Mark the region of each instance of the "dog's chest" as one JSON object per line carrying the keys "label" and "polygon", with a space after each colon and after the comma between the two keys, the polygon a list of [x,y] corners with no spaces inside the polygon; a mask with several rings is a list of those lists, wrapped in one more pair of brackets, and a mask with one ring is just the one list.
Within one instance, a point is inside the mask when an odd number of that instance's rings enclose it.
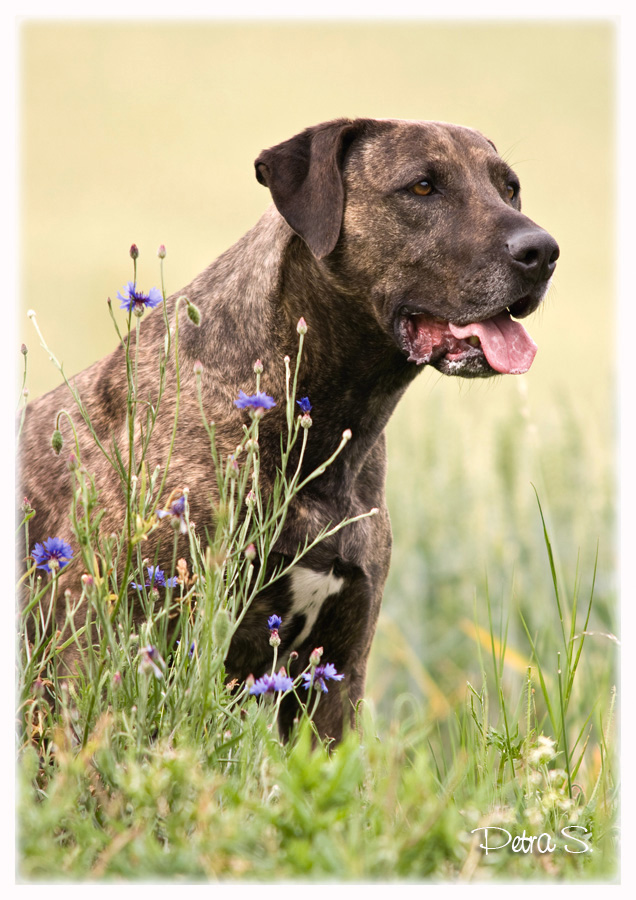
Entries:
{"label": "dog's chest", "polygon": [[333,574],[333,570],[325,571],[317,571],[303,566],[295,566],[290,573],[289,589],[291,597],[291,606],[288,613],[290,621],[297,621],[301,627],[299,632],[294,638],[292,647],[299,646],[309,635],[317,619],[323,604],[330,596],[338,594],[344,586],[344,578]]}

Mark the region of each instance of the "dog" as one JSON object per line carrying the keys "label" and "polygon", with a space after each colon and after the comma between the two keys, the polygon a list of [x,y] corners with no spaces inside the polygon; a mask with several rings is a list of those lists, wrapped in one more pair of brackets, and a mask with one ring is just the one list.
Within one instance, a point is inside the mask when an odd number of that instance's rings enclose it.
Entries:
{"label": "dog", "polygon": [[[377,514],[350,524],[311,550],[283,580],[257,597],[233,639],[225,665],[229,677],[261,676],[272,664],[267,616],[281,616],[279,659],[296,651],[299,672],[316,646],[345,678],[322,696],[314,721],[322,734],[338,740],[363,695],[367,661],[377,621],[391,553],[391,528],[385,500],[385,427],[405,388],[427,365],[448,376],[471,378],[526,372],[537,349],[519,321],[540,306],[560,254],[556,241],[521,212],[519,179],[489,140],[471,128],[438,122],[343,118],[316,125],[261,153],[255,161],[256,179],[270,190],[273,202],[255,226],[186,287],[166,300],[166,313],[173,326],[176,298],[183,293],[201,310],[201,327],[181,325],[179,345],[181,380],[179,422],[166,491],[187,485],[191,518],[200,526],[210,522],[215,480],[207,435],[200,418],[193,365],[198,362],[206,417],[215,422],[219,454],[232,453],[249,416],[233,404],[241,390],[253,394],[255,359],[262,361],[261,389],[279,402],[261,418],[259,439],[264,490],[275,477],[284,418],[285,377],[281,359],[297,353],[297,324],[303,316],[308,329],[297,394],[310,399],[312,424],[303,467],[304,475],[332,456],[347,428],[353,436],[337,460],[303,490],[292,506],[275,550],[278,558],[293,558],[299,546],[327,525],[377,509]],[[32,542],[56,535],[72,543],[68,514],[72,498],[66,453],[56,457],[48,447],[58,411],[69,404],[67,388],[62,386],[27,405],[22,436],[20,501],[26,495],[37,513],[29,525]],[[103,447],[126,446],[126,388],[123,345],[73,379]],[[83,466],[95,475],[105,513],[102,532],[121,527],[124,517],[122,489],[82,421],[76,417]],[[166,336],[161,309],[143,320],[138,351],[139,397],[157,401],[157,354]],[[149,469],[167,463],[176,396],[173,372],[168,381],[148,455]],[[281,730],[288,730],[297,711],[291,696],[281,706]],[[64,418],[59,426],[72,447],[72,434]],[[59,578],[80,579],[71,565]]]}

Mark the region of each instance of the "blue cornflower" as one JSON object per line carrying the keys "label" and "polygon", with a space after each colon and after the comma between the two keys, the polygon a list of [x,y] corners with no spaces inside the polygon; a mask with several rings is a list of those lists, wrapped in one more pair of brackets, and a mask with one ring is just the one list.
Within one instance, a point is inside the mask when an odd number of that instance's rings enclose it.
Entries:
{"label": "blue cornflower", "polygon": [[312,405],[309,400],[307,396],[296,401],[299,406],[304,414],[309,414],[312,408]]}
{"label": "blue cornflower", "polygon": [[184,535],[187,531],[187,524],[185,520],[185,495],[183,495],[172,503],[167,510],[157,510],[157,517],[160,519],[170,516],[176,519],[178,519],[180,532]]}
{"label": "blue cornflower", "polygon": [[344,674],[337,673],[335,666],[330,663],[325,663],[327,664],[316,666],[313,673],[309,672],[303,673],[303,678],[305,682],[304,686],[306,690],[313,684],[314,687],[319,689],[323,692],[329,692],[324,679],[340,681],[345,677]]}
{"label": "blue cornflower", "polygon": [[253,695],[258,695],[266,693],[271,693],[279,691],[285,692],[291,689],[293,685],[292,679],[286,675],[283,668],[278,673],[271,675],[266,674],[256,681],[251,688],[249,693]]}
{"label": "blue cornflower", "polygon": [[258,392],[249,396],[241,389],[238,400],[234,400],[234,404],[238,409],[250,408],[268,410],[277,405],[275,400],[270,396],[264,392]]}
{"label": "blue cornflower", "polygon": [[[177,577],[165,578],[164,571],[159,568],[159,567],[149,566],[147,568],[148,578],[145,583],[145,587],[149,588],[156,587],[175,587],[177,583]],[[144,585],[133,582],[131,581],[130,586],[141,590]]]}
{"label": "blue cornflower", "polygon": [[154,308],[163,302],[163,297],[160,290],[156,287],[152,287],[147,295],[136,289],[135,281],[129,281],[122,291],[118,292],[117,296],[122,302],[119,307],[133,313],[139,316],[143,314],[145,308]]}
{"label": "blue cornflower", "polygon": [[278,616],[274,614],[274,615],[270,616],[268,620],[268,628],[272,631],[276,630],[276,631],[280,628],[282,623],[282,619]]}
{"label": "blue cornflower", "polygon": [[[64,568],[73,557],[73,553],[70,544],[58,537],[51,537],[44,541],[44,544],[36,543],[32,551],[32,556],[36,564],[36,568],[43,569],[51,573],[56,568],[55,563],[56,561],[58,570]],[[53,567],[49,566],[51,561],[55,561]]]}

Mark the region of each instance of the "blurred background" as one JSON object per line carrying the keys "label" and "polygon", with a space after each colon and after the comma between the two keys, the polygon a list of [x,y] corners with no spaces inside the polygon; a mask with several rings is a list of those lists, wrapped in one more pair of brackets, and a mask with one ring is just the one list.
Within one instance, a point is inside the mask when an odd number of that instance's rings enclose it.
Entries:
{"label": "blurred background", "polygon": [[369,701],[391,716],[407,693],[442,718],[465,693],[467,680],[479,680],[489,600],[496,622],[509,623],[507,665],[512,679],[520,677],[531,656],[519,612],[550,656],[555,607],[534,486],[540,495],[565,592],[588,597],[597,549],[596,605],[589,628],[588,681],[597,688],[611,678],[611,640],[603,636],[614,629],[615,286],[614,281],[614,31],[609,23],[445,23],[418,21],[394,23],[25,23],[21,31],[21,306],[15,364],[21,365],[20,341],[29,347],[28,385],[33,398],[61,381],[27,320],[26,309],[34,308],[47,341],[71,376],[112,349],[117,341],[105,305],[133,274],[127,248],[134,242],[139,246],[138,281],[145,289],[158,282],[157,245],[165,243],[167,292],[178,290],[253,225],[269,202],[269,193],[254,180],[253,161],[259,152],[310,125],[342,115],[444,120],[474,127],[489,137],[521,177],[524,212],[557,237],[562,253],[548,300],[526,324],[540,350],[528,375],[468,383],[426,370],[410,388],[389,426],[389,503],[395,530],[394,558],[369,674]]}

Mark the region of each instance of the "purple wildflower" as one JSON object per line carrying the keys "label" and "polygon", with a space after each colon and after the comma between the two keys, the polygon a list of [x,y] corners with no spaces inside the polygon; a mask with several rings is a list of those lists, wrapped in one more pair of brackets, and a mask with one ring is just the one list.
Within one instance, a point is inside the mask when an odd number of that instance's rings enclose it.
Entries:
{"label": "purple wildflower", "polygon": [[[73,554],[70,544],[58,537],[51,537],[44,541],[44,544],[36,543],[32,551],[32,556],[36,564],[36,567],[51,572],[55,569],[59,570],[65,567],[72,558]],[[53,560],[53,566],[49,565]]]}
{"label": "purple wildflower", "polygon": [[[178,581],[177,577],[165,578],[164,571],[159,568],[159,567],[149,566],[147,568],[148,577],[145,583],[146,588],[159,587],[175,587]],[[130,586],[140,590],[144,587],[144,585],[133,582],[131,581]]]}
{"label": "purple wildflower", "polygon": [[309,414],[312,408],[312,405],[309,400],[307,396],[296,401],[299,406],[304,414]]}
{"label": "purple wildflower", "polygon": [[[188,651],[188,655],[191,659],[192,658],[195,652],[196,646],[196,642],[192,640],[190,647]],[[179,647],[181,642],[178,639],[176,642],[177,647]]]}
{"label": "purple wildflower", "polygon": [[166,517],[172,517],[179,522],[179,528],[181,533],[184,534],[187,532],[187,524],[185,520],[185,495],[183,495],[173,502],[167,510],[157,510],[157,516],[160,520]]}
{"label": "purple wildflower", "polygon": [[292,679],[286,675],[285,670],[281,669],[278,673],[271,675],[266,674],[256,681],[250,689],[249,693],[253,695],[258,695],[266,693],[273,693],[279,691],[284,692],[290,690],[293,685]]}
{"label": "purple wildflower", "polygon": [[148,645],[140,650],[141,659],[140,664],[141,670],[145,672],[151,671],[155,678],[159,679],[163,678],[163,669],[165,669],[165,662],[157,649],[153,645]]}
{"label": "purple wildflower", "polygon": [[331,680],[340,681],[345,677],[344,674],[338,674],[335,667],[331,662],[326,664],[317,666],[312,673],[310,672],[303,673],[304,685],[305,689],[309,689],[312,685],[323,692],[328,692],[325,680]]}
{"label": "purple wildflower", "polygon": [[119,307],[140,316],[144,313],[145,308],[154,308],[163,302],[163,298],[159,289],[155,287],[151,288],[148,295],[136,289],[135,281],[129,281],[122,291],[118,292],[117,297],[122,301]]}
{"label": "purple wildflower", "polygon": [[268,627],[271,631],[278,630],[281,626],[282,620],[279,616],[275,615],[270,616],[268,620]]}
{"label": "purple wildflower", "polygon": [[265,392],[259,391],[252,395],[248,396],[245,392],[240,390],[238,400],[234,400],[234,405],[240,409],[250,408],[268,410],[276,406],[275,400]]}

